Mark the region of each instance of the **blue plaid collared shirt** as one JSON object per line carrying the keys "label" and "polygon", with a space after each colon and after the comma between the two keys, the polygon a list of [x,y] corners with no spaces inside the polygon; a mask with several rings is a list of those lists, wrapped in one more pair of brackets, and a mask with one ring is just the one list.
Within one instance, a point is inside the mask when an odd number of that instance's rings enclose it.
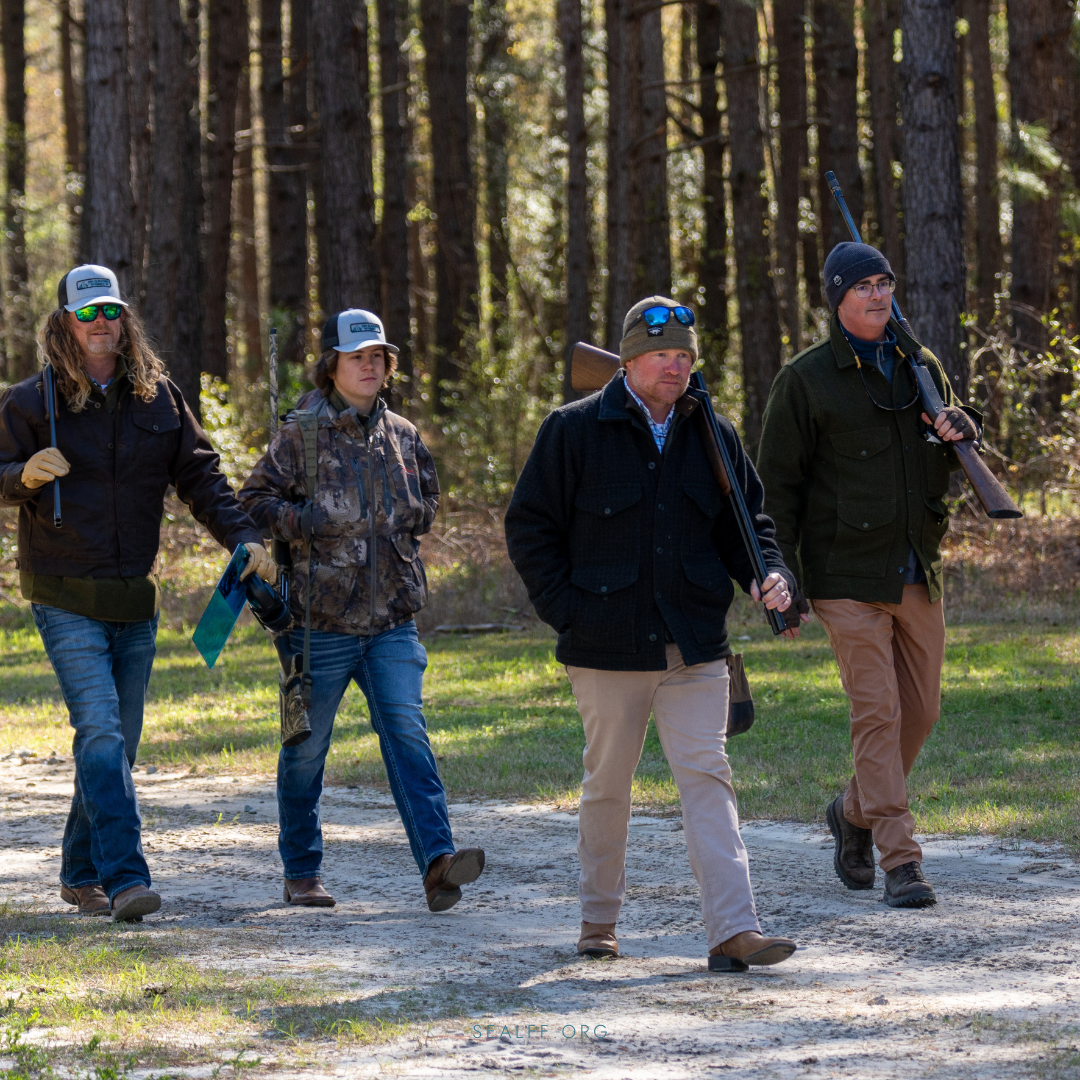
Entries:
{"label": "blue plaid collared shirt", "polygon": [[663,452],[665,442],[674,417],[674,406],[669,412],[663,423],[658,423],[653,419],[649,410],[630,386],[628,379],[625,383],[628,392],[641,409],[647,422],[659,452]]}

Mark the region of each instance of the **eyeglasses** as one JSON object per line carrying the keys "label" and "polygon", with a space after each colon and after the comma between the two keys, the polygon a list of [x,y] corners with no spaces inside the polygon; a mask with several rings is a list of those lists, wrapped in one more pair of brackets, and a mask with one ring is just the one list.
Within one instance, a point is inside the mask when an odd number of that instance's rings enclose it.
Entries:
{"label": "eyeglasses", "polygon": [[852,290],[859,299],[867,299],[876,293],[882,296],[890,295],[895,292],[896,284],[895,280],[890,279],[874,284],[864,282],[852,286]]}
{"label": "eyeglasses", "polygon": [[115,321],[122,313],[122,305],[114,303],[97,305],[91,304],[78,309],[74,313],[78,321],[85,323],[95,322],[99,311],[104,314],[106,321]]}
{"label": "eyeglasses", "polygon": [[684,306],[671,307],[658,305],[647,309],[635,320],[632,326],[644,320],[647,326],[652,327],[662,326],[668,323],[673,315],[681,325],[689,327],[695,325],[695,317],[692,310]]}

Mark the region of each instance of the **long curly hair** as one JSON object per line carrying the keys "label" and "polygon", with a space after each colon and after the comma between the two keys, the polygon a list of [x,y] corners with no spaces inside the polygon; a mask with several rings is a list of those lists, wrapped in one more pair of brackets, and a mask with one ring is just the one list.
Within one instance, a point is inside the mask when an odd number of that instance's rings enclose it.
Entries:
{"label": "long curly hair", "polygon": [[[82,349],[70,326],[69,313],[62,307],[52,311],[38,335],[39,361],[53,365],[57,388],[70,411],[78,413],[86,407],[91,391],[91,382],[85,370]],[[118,349],[125,362],[137,396],[148,403],[156,397],[158,380],[164,371],[163,361],[156,355],[140,318],[130,309],[125,309]]]}

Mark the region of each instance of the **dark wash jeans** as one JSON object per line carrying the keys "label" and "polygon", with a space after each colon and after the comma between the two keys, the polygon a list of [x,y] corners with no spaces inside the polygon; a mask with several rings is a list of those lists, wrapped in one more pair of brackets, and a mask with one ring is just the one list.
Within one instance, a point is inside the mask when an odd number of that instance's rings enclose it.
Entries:
{"label": "dark wash jeans", "polygon": [[[298,746],[281,748],[278,771],[279,849],[287,880],[319,876],[323,853],[320,807],[325,763],[337,710],[350,681],[354,681],[366,697],[396,805],[408,836],[412,852],[422,876],[436,857],[454,851],[444,789],[429,742],[422,707],[422,683],[428,655],[418,639],[415,623],[410,622],[369,638],[334,632],[311,632],[312,699],[309,713],[312,735]],[[290,648],[296,652],[303,651],[303,629],[290,632]]]}
{"label": "dark wash jeans", "polygon": [[157,619],[127,623],[100,621],[50,606],[32,604],[33,617],[58,680],[74,730],[75,791],[62,842],[61,882],[72,889],[99,883],[110,898],[135,884],[151,885],[151,878],[141,845],[141,820],[130,769],[134,765],[141,735],[145,695],[156,650]]}

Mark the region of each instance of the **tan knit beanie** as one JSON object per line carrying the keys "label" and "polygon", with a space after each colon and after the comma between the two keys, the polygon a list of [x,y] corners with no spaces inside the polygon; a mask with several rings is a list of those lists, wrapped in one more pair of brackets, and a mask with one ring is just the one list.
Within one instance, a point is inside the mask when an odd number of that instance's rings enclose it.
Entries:
{"label": "tan knit beanie", "polygon": [[652,307],[661,306],[672,308],[682,306],[670,298],[661,296],[652,296],[637,302],[627,313],[623,322],[623,334],[620,344],[620,358],[623,365],[629,360],[646,353],[663,349],[688,351],[696,363],[698,355],[698,339],[694,326],[683,326],[673,315],[665,325],[649,327],[641,317],[642,313]]}

